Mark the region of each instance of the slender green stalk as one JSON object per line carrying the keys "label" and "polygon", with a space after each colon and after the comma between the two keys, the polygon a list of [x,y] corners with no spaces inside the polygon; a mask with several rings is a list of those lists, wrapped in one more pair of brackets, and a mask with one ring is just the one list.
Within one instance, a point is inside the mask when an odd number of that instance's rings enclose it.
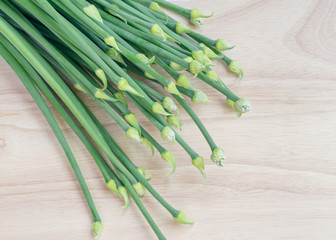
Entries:
{"label": "slender green stalk", "polygon": [[[34,85],[33,82],[29,76],[17,61],[15,58],[7,49],[3,44],[6,41],[3,35],[0,35],[0,42],[1,40],[0,48],[1,56],[5,58],[8,63],[14,70],[21,80],[33,98],[48,122],[64,151],[76,176],[85,197],[90,208],[94,221],[95,222],[101,222],[99,215],[95,206],[92,198],[83,176],[70,148],[60,128],[53,115],[49,109],[43,98]],[[1,26],[3,23],[3,18],[0,17]],[[3,27],[1,27],[1,31],[3,34]]]}

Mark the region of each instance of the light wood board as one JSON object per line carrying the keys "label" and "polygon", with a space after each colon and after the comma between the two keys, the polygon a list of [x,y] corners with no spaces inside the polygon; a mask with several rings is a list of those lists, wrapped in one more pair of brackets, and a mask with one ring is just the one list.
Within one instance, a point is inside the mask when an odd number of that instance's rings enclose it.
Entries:
{"label": "light wood board", "polygon": [[[224,168],[218,168],[209,160],[210,150],[196,127],[183,111],[180,116],[184,123],[182,137],[206,159],[207,181],[203,180],[197,170],[191,165],[189,157],[178,145],[168,144],[168,148],[174,152],[178,165],[175,175],[168,177],[169,167],[160,158],[158,154],[153,158],[145,147],[130,142],[116,125],[99,109],[95,111],[136,164],[142,166],[153,178],[150,183],[175,207],[184,211],[195,223],[192,227],[176,224],[167,212],[149,195],[142,199],[168,239],[251,240],[290,240],[331,240],[336,239],[336,30],[336,0],[287,0],[279,1],[257,0],[208,0],[178,3],[188,8],[197,7],[205,12],[216,11],[214,16],[199,30],[212,38],[222,37],[236,44],[236,48],[227,53],[230,57],[239,61],[246,73],[242,83],[235,83],[235,77],[218,61],[216,69],[234,92],[252,101],[253,111],[239,119],[234,119],[235,114],[224,104],[225,98],[215,90],[195,79],[194,86],[203,89],[212,101],[205,105],[192,105],[217,143],[227,151],[228,162]],[[0,63],[0,239],[21,240],[45,239],[54,240],[82,240],[91,239],[90,229],[92,224],[88,208],[70,167],[57,141],[37,107],[17,77],[1,58]],[[105,228],[101,239],[157,239],[133,202],[128,210],[121,209],[122,201],[107,190],[97,168],[88,153],[67,126],[62,122],[63,128],[82,169],[104,223]],[[144,117],[139,117],[144,126],[158,139],[159,134]]]}

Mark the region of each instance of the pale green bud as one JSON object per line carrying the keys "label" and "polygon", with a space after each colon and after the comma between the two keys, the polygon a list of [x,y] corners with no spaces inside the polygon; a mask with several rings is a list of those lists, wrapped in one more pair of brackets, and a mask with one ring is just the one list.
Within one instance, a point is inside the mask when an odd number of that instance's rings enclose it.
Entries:
{"label": "pale green bud", "polygon": [[153,144],[150,143],[149,140],[143,137],[141,139],[141,143],[145,145],[145,146],[151,150],[152,154],[153,157],[154,155],[154,148]]}
{"label": "pale green bud", "polygon": [[179,43],[179,42],[168,34],[166,33],[164,33],[165,35],[166,40],[170,42]]}
{"label": "pale green bud", "polygon": [[190,64],[189,68],[190,72],[196,76],[201,72],[205,70],[205,66],[199,62],[195,60],[193,60]]}
{"label": "pale green bud", "polygon": [[190,19],[206,18],[209,18],[213,16],[214,12],[213,12],[209,15],[205,15],[198,9],[195,8],[191,10],[190,15]]}
{"label": "pale green bud", "polygon": [[131,86],[129,84],[125,78],[121,78],[119,82],[118,83],[118,87],[120,90],[129,92],[137,96],[143,97],[143,95],[142,95],[136,90]]}
{"label": "pale green bud", "polygon": [[104,100],[109,101],[118,101],[118,100],[108,95],[105,91],[101,89],[97,89],[94,95],[95,98]]}
{"label": "pale green bud", "polygon": [[145,55],[141,53],[140,53],[135,56],[143,62],[141,63],[148,64],[152,64],[155,60],[155,56],[152,56],[150,59]]}
{"label": "pale green bud", "polygon": [[238,81],[240,81],[243,77],[243,71],[241,67],[240,66],[237,61],[233,61],[228,65],[228,69],[232,72],[238,75],[239,77]]}
{"label": "pale green bud", "polygon": [[166,35],[159,25],[158,24],[154,24],[151,28],[150,32],[155,36],[163,40],[164,41],[166,41]]}
{"label": "pale green bud", "polygon": [[185,61],[190,63],[194,60],[193,57],[189,56],[190,57],[184,58]]}
{"label": "pale green bud", "polygon": [[158,3],[154,2],[152,2],[149,6],[150,9],[157,12],[162,14],[165,15],[166,19],[166,23],[168,23],[168,19],[169,20],[167,15],[160,7]]}
{"label": "pale green bud", "polygon": [[215,162],[216,165],[219,166],[223,167],[225,163],[226,159],[225,153],[223,149],[219,148],[217,148],[212,152],[211,159],[214,163]]}
{"label": "pale green bud", "polygon": [[183,213],[185,212],[180,211],[177,217],[174,218],[175,221],[183,224],[194,224],[194,223],[190,221],[188,217]]}
{"label": "pale green bud", "polygon": [[78,83],[77,82],[74,86],[75,88],[82,92],[87,93],[87,91]]}
{"label": "pale green bud", "polygon": [[217,74],[214,70],[211,70],[206,72],[206,76],[210,78],[212,80],[218,82],[220,82],[220,80]]}
{"label": "pale green bud", "polygon": [[103,83],[104,88],[101,90],[105,90],[107,87],[107,79],[105,74],[103,70],[101,69],[97,69],[96,71],[95,69],[95,74]]}
{"label": "pale green bud", "polygon": [[152,105],[152,111],[155,113],[168,116],[168,115],[172,115],[170,113],[166,112],[162,105],[160,103],[156,102]]}
{"label": "pale green bud", "polygon": [[124,209],[128,207],[130,203],[129,194],[127,190],[124,186],[120,186],[118,189],[119,194],[120,192],[120,196],[124,201],[125,205],[121,208],[125,208]]}
{"label": "pale green bud", "polygon": [[148,177],[147,179],[147,175],[144,169],[139,167],[138,169],[137,167],[137,170],[143,177],[144,178],[148,181],[152,180],[151,179],[151,177]]}
{"label": "pale green bud", "polygon": [[95,20],[100,22],[103,23],[103,20],[98,10],[95,5],[91,4],[88,6],[83,8],[83,10],[87,15]]}
{"label": "pale green bud", "polygon": [[183,87],[187,89],[193,89],[192,85],[191,85],[189,80],[185,74],[180,74],[178,80],[177,78],[176,84]]}
{"label": "pale green bud", "polygon": [[179,97],[183,99],[183,97],[180,93],[176,87],[175,83],[171,81],[168,85],[164,87],[165,90],[172,94],[178,95]]}
{"label": "pale green bud", "polygon": [[103,224],[101,222],[95,221],[97,222],[94,222],[92,229],[94,237],[95,240],[98,240],[102,233],[103,229]]}
{"label": "pale green bud", "polygon": [[202,91],[198,89],[194,89],[194,94],[191,100],[192,102],[197,104],[201,104],[209,102],[207,95]]}
{"label": "pale green bud", "polygon": [[145,77],[147,77],[149,79],[155,80],[155,79],[152,75],[147,72],[144,73]]}
{"label": "pale green bud", "polygon": [[175,143],[175,133],[172,129],[171,127],[167,126],[166,126],[162,129],[161,134],[161,136],[162,138],[171,142]]}
{"label": "pale green bud", "polygon": [[190,23],[196,26],[204,25],[204,23],[202,19],[198,18],[194,19],[190,19]]}
{"label": "pale green bud", "polygon": [[146,190],[144,186],[139,182],[135,184],[134,183],[133,188],[136,192],[139,197],[144,197],[146,193]]}
{"label": "pale green bud", "polygon": [[205,171],[204,159],[203,158],[199,156],[199,157],[196,158],[192,160],[192,164],[199,170],[204,178],[206,178]]}
{"label": "pale green bud", "polygon": [[128,113],[130,114],[126,114],[124,117],[124,118],[129,125],[135,128],[136,128],[139,133],[141,132],[141,128],[137,120],[136,115],[135,113]]}
{"label": "pale green bud", "polygon": [[206,44],[200,43],[200,45],[203,49],[204,54],[210,58],[211,59],[218,59],[222,57],[220,56],[219,56],[210,48],[205,45]]}
{"label": "pale green bud", "polygon": [[166,96],[162,102],[163,107],[168,110],[170,111],[174,111],[178,112],[179,109],[178,108],[172,98],[171,98],[167,96]]}
{"label": "pale green bud", "polygon": [[114,37],[112,36],[107,37],[109,38],[104,39],[104,41],[107,45],[112,47],[118,50],[119,52],[120,50],[118,46]]}
{"label": "pale green bud", "polygon": [[176,164],[175,159],[172,153],[170,152],[172,151],[166,150],[165,152],[161,154],[161,158],[165,161],[169,163],[172,169],[169,175],[173,174],[174,173],[176,168]]}
{"label": "pale green bud", "polygon": [[221,51],[229,50],[235,47],[235,45],[233,45],[227,41],[223,39],[219,38],[220,39],[217,39],[215,47],[216,47],[216,50],[220,52]]}
{"label": "pale green bud", "polygon": [[250,111],[251,110],[251,106],[248,100],[246,99],[241,98],[235,102],[234,105],[234,110],[239,113],[246,113]]}
{"label": "pale green bud", "polygon": [[197,50],[199,51],[193,51],[192,54],[192,58],[197,61],[203,64],[204,64],[204,52],[201,50]]}
{"label": "pale green bud", "polygon": [[172,61],[170,63],[170,67],[174,70],[178,72],[179,71],[188,70],[184,67],[183,67],[180,65]]}
{"label": "pale green bud", "polygon": [[118,52],[115,48],[111,48],[105,53],[108,55],[114,60],[120,63],[121,63],[126,66],[126,63],[125,63],[123,58],[119,51]]}
{"label": "pale green bud", "polygon": [[137,129],[133,127],[131,127],[127,130],[126,135],[127,137],[134,140],[138,142],[141,142],[141,137]]}
{"label": "pale green bud", "polygon": [[215,66],[215,65],[207,55],[204,55],[204,65],[207,66]]}
{"label": "pale green bud", "polygon": [[179,120],[178,116],[174,115],[169,116],[167,118],[167,122],[170,126],[178,128],[180,130],[182,130],[182,124]]}
{"label": "pale green bud", "polygon": [[121,103],[127,108],[128,108],[128,104],[126,100],[125,96],[123,92],[119,91],[119,92],[114,93],[114,98],[116,99]]}
{"label": "pale green bud", "polygon": [[118,195],[120,195],[118,191],[116,182],[112,179],[110,179],[106,184],[106,185],[110,190]]}
{"label": "pale green bud", "polygon": [[185,24],[181,22],[177,22],[176,25],[175,29],[177,34],[189,33],[193,31],[185,25]]}

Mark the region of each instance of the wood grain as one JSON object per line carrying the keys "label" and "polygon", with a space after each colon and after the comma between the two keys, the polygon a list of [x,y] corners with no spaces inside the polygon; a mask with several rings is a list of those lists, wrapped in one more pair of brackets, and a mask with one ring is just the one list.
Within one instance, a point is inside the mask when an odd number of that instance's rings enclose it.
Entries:
{"label": "wood grain", "polygon": [[[336,239],[336,104],[336,24],[336,2],[332,0],[299,0],[295,1],[245,0],[209,0],[178,3],[187,7],[198,7],[206,11],[215,10],[215,15],[199,30],[213,38],[224,37],[238,46],[227,54],[241,63],[245,71],[245,79],[238,84],[219,62],[216,68],[225,81],[238,94],[249,99],[253,105],[253,111],[240,119],[233,119],[234,113],[224,104],[224,96],[195,79],[194,86],[205,89],[211,100],[210,104],[193,106],[217,143],[227,150],[228,164],[223,168],[215,167],[208,158],[210,152],[201,135],[185,113],[180,113],[184,124],[182,135],[199,153],[207,158],[206,170],[208,178],[205,182],[191,165],[190,160],[178,145],[168,145],[176,156],[178,167],[175,175],[168,178],[169,167],[156,155],[153,159],[143,146],[130,145],[117,126],[108,119],[102,111],[95,110],[113,135],[120,135],[118,142],[129,152],[129,156],[153,176],[151,183],[170,203],[186,212],[197,224],[190,226],[182,226],[173,222],[169,215],[149,195],[142,199],[168,239],[255,240],[267,239],[330,240]],[[65,156],[39,110],[16,76],[1,58],[0,72],[0,239],[24,240],[41,239],[60,240],[91,239],[90,231],[91,223],[88,209]],[[97,168],[87,152],[67,126],[61,123],[82,169],[106,228],[101,239],[156,239],[154,234],[133,203],[128,210],[121,210],[122,202],[107,190]],[[158,138],[158,132],[141,116],[143,124]]]}

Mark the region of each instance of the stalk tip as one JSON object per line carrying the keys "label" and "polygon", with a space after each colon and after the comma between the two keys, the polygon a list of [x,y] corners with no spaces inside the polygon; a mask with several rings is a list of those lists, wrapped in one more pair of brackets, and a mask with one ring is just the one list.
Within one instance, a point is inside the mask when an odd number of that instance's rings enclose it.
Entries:
{"label": "stalk tip", "polygon": [[126,79],[122,77],[119,81],[117,86],[118,86],[119,89],[123,91],[126,91],[137,96],[142,97],[144,96],[142,95],[130,85],[129,84]]}
{"label": "stalk tip", "polygon": [[238,62],[234,60],[235,61],[233,61],[228,65],[228,69],[232,72],[238,75],[239,77],[238,81],[240,81],[243,77],[244,73],[243,75],[243,71],[242,69],[238,63]]}
{"label": "stalk tip", "polygon": [[165,152],[161,154],[161,158],[165,161],[169,163],[172,169],[169,175],[171,175],[175,172],[176,166],[175,158],[174,157],[171,151],[167,150]]}
{"label": "stalk tip", "polygon": [[130,127],[126,132],[126,136],[129,138],[134,140],[138,142],[141,142],[141,136],[139,132],[136,128],[132,127]]}
{"label": "stalk tip", "polygon": [[200,18],[195,18],[197,19],[192,19],[191,18],[190,23],[196,26],[200,26],[205,24],[204,23],[202,19]]}
{"label": "stalk tip", "polygon": [[212,80],[216,82],[220,83],[220,79],[217,74],[214,70],[211,70],[206,72],[206,76],[210,78]]}
{"label": "stalk tip", "polygon": [[204,159],[202,157],[198,156],[198,157],[192,160],[192,164],[200,171],[204,179],[206,178],[205,170]]}
{"label": "stalk tip", "polygon": [[106,184],[107,188],[111,190],[111,191],[115,193],[119,196],[120,196],[120,192],[119,194],[116,183],[113,179],[110,179]]}
{"label": "stalk tip", "polygon": [[128,104],[126,100],[125,96],[123,92],[119,91],[119,92],[114,93],[114,95],[113,95],[115,99],[116,99],[121,103],[127,108],[128,108]]}
{"label": "stalk tip", "polygon": [[95,75],[103,82],[103,86],[104,86],[102,90],[105,90],[107,87],[107,79],[105,73],[102,69],[99,69],[95,70]]}
{"label": "stalk tip", "polygon": [[170,111],[173,111],[178,112],[179,110],[172,98],[171,98],[167,96],[166,96],[162,102],[162,106],[166,109]]}
{"label": "stalk tip", "polygon": [[153,25],[150,30],[151,34],[152,34],[157,37],[164,41],[168,40],[166,39],[166,35],[159,25],[157,24],[153,24]]}
{"label": "stalk tip", "polygon": [[180,211],[177,217],[174,218],[175,221],[183,224],[194,224],[194,222],[190,221],[188,217],[186,216],[184,212]]}
{"label": "stalk tip", "polygon": [[211,159],[214,163],[215,162],[216,165],[222,167],[225,165],[226,159],[225,153],[223,149],[219,148],[217,148],[212,152]]}
{"label": "stalk tip", "polygon": [[167,118],[167,122],[170,126],[178,128],[180,130],[182,130],[182,124],[179,120],[178,116],[174,115],[169,116]]}
{"label": "stalk tip", "polygon": [[155,60],[155,56],[153,56],[150,58],[149,58],[145,55],[141,53],[137,54],[136,56],[140,61],[141,59],[141,62],[147,65],[148,65],[152,64]]}
{"label": "stalk tip", "polygon": [[95,98],[104,100],[108,101],[112,101],[113,102],[118,101],[118,100],[110,96],[102,89],[97,89],[94,95]]}
{"label": "stalk tip", "polygon": [[216,50],[220,52],[223,51],[229,50],[235,47],[236,46],[223,39],[219,38],[220,39],[217,39],[215,46]]}
{"label": "stalk tip", "polygon": [[92,229],[94,237],[95,240],[99,239],[102,233],[103,229],[103,224],[100,222],[96,221],[96,223],[95,221],[92,227]]}
{"label": "stalk tip", "polygon": [[152,109],[153,113],[155,113],[167,116],[172,114],[169,114],[171,113],[166,112],[162,105],[160,103],[156,102],[152,105]]}
{"label": "stalk tip", "polygon": [[95,20],[100,22],[103,23],[103,20],[98,10],[95,5],[91,4],[88,6],[83,8],[84,13]]}
{"label": "stalk tip", "polygon": [[214,11],[211,11],[213,12],[209,15],[204,15],[199,9],[195,8],[191,10],[190,15],[190,19],[208,18],[212,17],[214,15]]}
{"label": "stalk tip", "polygon": [[185,25],[185,24],[181,22],[177,22],[175,28],[176,33],[180,34],[187,33],[189,33],[193,31]]}
{"label": "stalk tip", "polygon": [[181,65],[178,64],[172,61],[170,63],[170,67],[175,71],[177,72],[180,71],[186,70],[186,68],[181,66]]}
{"label": "stalk tip", "polygon": [[126,114],[124,117],[124,118],[129,125],[137,129],[140,134],[141,132],[141,128],[137,120],[135,113],[128,113],[130,114]]}
{"label": "stalk tip", "polygon": [[137,171],[148,181],[152,180],[151,179],[151,177],[147,177],[147,175],[144,169],[139,167],[138,166]]}
{"label": "stalk tip", "polygon": [[149,140],[143,137],[141,139],[141,143],[145,145],[145,146],[151,150],[152,156],[154,156],[154,152],[155,153],[153,144],[150,143]]}
{"label": "stalk tip", "polygon": [[183,97],[176,87],[175,83],[171,81],[168,85],[164,87],[165,90],[172,94],[178,95],[179,97],[183,99]]}
{"label": "stalk tip", "polygon": [[183,87],[187,89],[193,89],[193,88],[188,78],[185,74],[180,74],[178,79],[176,80],[176,84]]}
{"label": "stalk tip", "polygon": [[190,63],[189,69],[190,67],[190,72],[196,76],[200,73],[205,70],[205,66],[198,61],[194,60]]}
{"label": "stalk tip", "polygon": [[162,129],[161,134],[161,136],[162,138],[171,142],[175,143],[175,133],[171,127],[167,126],[166,126]]}
{"label": "stalk tip", "polygon": [[238,113],[240,117],[243,113],[246,113],[250,111],[251,109],[251,105],[247,99],[241,98],[235,102],[229,99],[226,102]]}
{"label": "stalk tip", "polygon": [[146,193],[146,190],[144,186],[139,182],[135,184],[134,183],[133,188],[136,192],[139,197],[144,197]]}
{"label": "stalk tip", "polygon": [[118,189],[119,194],[120,192],[120,197],[124,200],[125,204],[122,208],[124,208],[124,209],[128,207],[130,203],[129,194],[127,190],[124,186],[120,186]]}
{"label": "stalk tip", "polygon": [[202,91],[198,89],[194,89],[194,94],[191,100],[192,102],[197,104],[201,104],[209,102],[209,100],[206,94]]}
{"label": "stalk tip", "polygon": [[114,37],[112,36],[107,37],[109,38],[104,39],[104,41],[107,45],[112,47],[119,51],[121,50],[119,48]]}
{"label": "stalk tip", "polygon": [[222,56],[218,56],[211,48],[207,47],[204,43],[200,43],[200,45],[203,49],[204,54],[210,58],[211,59],[220,59],[221,57]]}

